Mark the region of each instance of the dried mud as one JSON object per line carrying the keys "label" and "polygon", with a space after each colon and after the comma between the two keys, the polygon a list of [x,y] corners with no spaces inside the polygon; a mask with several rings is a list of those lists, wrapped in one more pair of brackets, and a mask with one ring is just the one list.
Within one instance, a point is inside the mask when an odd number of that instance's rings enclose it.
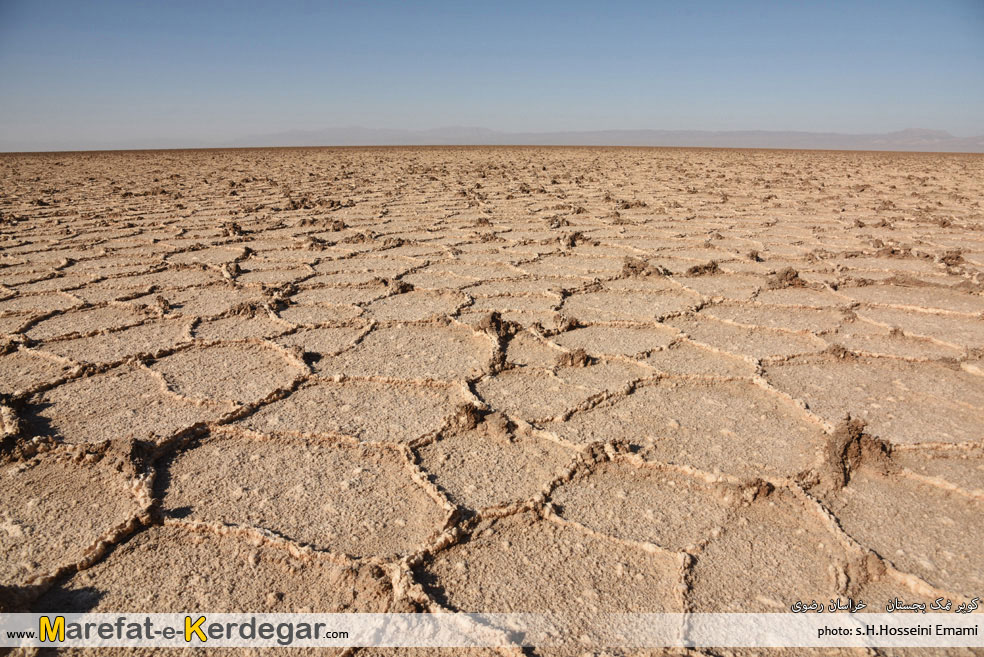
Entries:
{"label": "dried mud", "polygon": [[3,610],[546,611],[576,615],[608,611],[783,611],[796,599],[968,597],[982,593],[984,476],[984,158],[972,155],[567,148],[325,149],[5,155],[0,158],[0,540]]}

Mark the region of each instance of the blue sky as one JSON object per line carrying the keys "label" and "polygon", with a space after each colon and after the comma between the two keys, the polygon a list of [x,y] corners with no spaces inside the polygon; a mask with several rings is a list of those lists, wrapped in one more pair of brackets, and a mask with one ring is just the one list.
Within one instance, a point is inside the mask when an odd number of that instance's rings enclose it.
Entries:
{"label": "blue sky", "polygon": [[453,125],[516,131],[625,129],[776,130],[883,132],[913,127],[948,130],[958,136],[984,134],[984,0],[809,2],[577,2],[185,2],[0,0],[0,142],[70,147],[168,145],[205,145],[260,134],[351,125],[419,129]]}

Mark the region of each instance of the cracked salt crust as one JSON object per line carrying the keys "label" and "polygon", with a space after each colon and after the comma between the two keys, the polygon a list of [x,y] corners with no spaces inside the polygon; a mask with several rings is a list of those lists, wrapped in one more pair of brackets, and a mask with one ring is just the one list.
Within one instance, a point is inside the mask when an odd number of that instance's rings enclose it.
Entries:
{"label": "cracked salt crust", "polygon": [[[5,605],[13,609],[331,611],[631,611],[783,610],[794,599],[855,596],[919,598],[969,595],[984,570],[977,529],[984,486],[981,350],[984,346],[984,239],[979,238],[984,162],[979,156],[706,150],[473,148],[0,155],[0,490],[7,510],[0,527]],[[64,516],[57,527],[40,522],[54,507]]]}

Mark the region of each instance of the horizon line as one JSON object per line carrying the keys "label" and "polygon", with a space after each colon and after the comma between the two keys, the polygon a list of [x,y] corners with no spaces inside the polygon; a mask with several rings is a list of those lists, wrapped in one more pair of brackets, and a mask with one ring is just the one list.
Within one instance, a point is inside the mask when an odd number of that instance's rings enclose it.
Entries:
{"label": "horizon line", "polygon": [[564,149],[637,149],[757,151],[819,152],[842,153],[881,153],[931,155],[984,155],[984,147],[979,151],[949,151],[849,148],[821,148],[765,146],[659,145],[595,144],[502,143],[492,144],[470,143],[451,144],[433,143],[414,144],[329,144],[283,145],[217,146],[148,147],[36,150],[0,150],[0,156],[13,155],[39,155],[120,153],[206,151],[292,150],[315,149],[412,149],[416,148],[447,149],[489,148],[500,149],[535,148]]}
{"label": "horizon line", "polygon": [[474,147],[627,147],[644,148],[680,148],[821,151],[984,153],[984,135],[957,137],[944,130],[913,128],[881,133],[847,133],[792,130],[716,130],[620,129],[510,132],[472,126],[447,126],[427,129],[373,128],[350,126],[315,129],[295,129],[277,132],[211,140],[207,138],[177,138],[102,140],[87,143],[83,140],[35,144],[13,140],[0,146],[1,153],[58,153],[87,152],[209,150],[264,148]]}

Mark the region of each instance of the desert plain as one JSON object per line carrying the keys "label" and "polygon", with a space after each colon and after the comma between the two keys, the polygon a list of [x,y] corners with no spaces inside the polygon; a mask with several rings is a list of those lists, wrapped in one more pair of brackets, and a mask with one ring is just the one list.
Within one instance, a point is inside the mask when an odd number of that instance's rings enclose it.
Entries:
{"label": "desert plain", "polygon": [[[984,588],[984,155],[737,150],[473,147],[5,154],[0,163],[0,611],[507,612],[785,612],[795,600],[863,599],[879,612],[888,600],[972,599]],[[822,654],[923,654],[918,651],[829,650]],[[751,654],[755,651],[707,649],[690,654]],[[354,655],[400,654],[398,650],[358,649]]]}

